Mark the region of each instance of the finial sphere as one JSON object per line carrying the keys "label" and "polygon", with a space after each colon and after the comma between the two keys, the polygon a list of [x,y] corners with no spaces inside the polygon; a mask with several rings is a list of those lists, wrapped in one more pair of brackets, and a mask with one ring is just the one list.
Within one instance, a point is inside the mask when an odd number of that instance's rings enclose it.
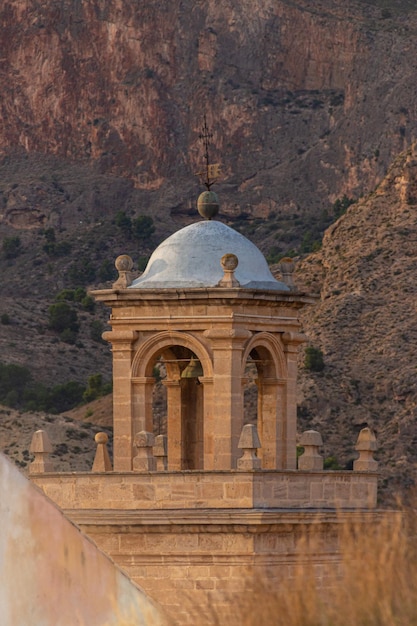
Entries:
{"label": "finial sphere", "polygon": [[133,265],[133,261],[130,256],[126,255],[121,255],[116,258],[115,263],[116,269],[119,271],[129,271],[132,269]]}
{"label": "finial sphere", "polygon": [[98,444],[106,444],[108,441],[108,436],[106,433],[102,432],[98,432],[95,436],[95,442]]}
{"label": "finial sphere", "polygon": [[226,270],[233,271],[237,268],[238,264],[238,257],[235,255],[231,253],[225,253],[227,254],[223,255],[220,262],[223,269]]}
{"label": "finial sphere", "polygon": [[197,208],[200,215],[205,218],[210,220],[218,214],[219,210],[219,201],[218,197],[216,193],[212,191],[204,191],[199,197],[197,203]]}

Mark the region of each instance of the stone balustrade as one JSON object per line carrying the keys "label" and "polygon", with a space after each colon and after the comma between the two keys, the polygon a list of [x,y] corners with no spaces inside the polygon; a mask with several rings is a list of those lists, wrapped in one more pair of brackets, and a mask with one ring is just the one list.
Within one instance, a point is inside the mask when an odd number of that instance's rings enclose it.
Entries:
{"label": "stone balustrade", "polygon": [[106,445],[108,438],[105,433],[96,433],[97,450],[92,472],[54,473],[46,457],[52,449],[49,440],[43,430],[35,433],[31,448],[36,457],[30,469],[32,480],[63,508],[131,509],[190,509],[213,508],[223,509],[270,508],[350,508],[364,509],[376,507],[377,485],[377,464],[371,456],[376,447],[376,440],[370,429],[362,429],[356,447],[360,455],[354,466],[354,471],[323,471],[323,459],[318,453],[322,437],[315,431],[306,431],[299,440],[305,450],[299,461],[299,470],[262,470],[256,452],[260,445],[256,427],[250,424],[243,428],[239,446],[243,451],[237,470],[211,471],[196,470],[178,471],[167,471],[166,437],[162,435],[155,437],[145,430],[136,435],[135,441],[138,452],[133,459],[133,472],[113,472]]}

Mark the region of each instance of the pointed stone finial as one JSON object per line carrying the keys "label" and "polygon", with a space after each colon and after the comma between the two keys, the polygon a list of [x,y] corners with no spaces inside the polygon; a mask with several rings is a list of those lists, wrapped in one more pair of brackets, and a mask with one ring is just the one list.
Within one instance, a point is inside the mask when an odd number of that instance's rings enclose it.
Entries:
{"label": "pointed stone finial", "polygon": [[299,444],[304,448],[304,453],[298,458],[298,468],[301,470],[323,470],[323,458],[319,453],[319,449],[323,444],[322,438],[320,433],[314,430],[309,430],[302,433]]}
{"label": "pointed stone finial", "polygon": [[238,265],[238,257],[232,253],[228,253],[223,255],[220,262],[224,272],[224,276],[219,282],[217,286],[222,287],[239,287],[240,285],[239,281],[234,277],[234,272]]}
{"label": "pointed stone finial", "polygon": [[34,460],[29,467],[29,474],[41,473],[54,471],[52,462],[48,459],[48,455],[52,452],[52,446],[49,438],[46,432],[42,430],[38,430],[33,435],[29,451],[35,456]]}
{"label": "pointed stone finial", "polygon": [[243,450],[242,457],[237,462],[237,468],[244,471],[253,470],[261,469],[261,461],[257,456],[257,449],[262,447],[259,438],[256,426],[252,424],[247,424],[243,426],[238,445],[238,448]]}
{"label": "pointed stone finial", "polygon": [[295,268],[295,263],[293,259],[289,257],[283,257],[280,262],[278,266],[282,277],[282,281],[292,290],[297,290],[293,279],[293,275]]}
{"label": "pointed stone finial", "polygon": [[110,459],[107,448],[108,436],[105,432],[100,432],[95,435],[95,440],[97,447],[94,461],[92,469],[92,472],[112,472],[112,465]]}
{"label": "pointed stone finial", "polygon": [[166,435],[157,435],[155,438],[155,444],[153,448],[153,454],[155,458],[156,462],[156,471],[166,471],[167,467],[167,439]]}
{"label": "pointed stone finial", "polygon": [[132,275],[133,261],[130,256],[126,255],[121,255],[116,258],[115,265],[116,269],[118,270],[119,276],[116,282],[112,286],[114,289],[119,288],[123,289],[129,287],[132,283]]}
{"label": "pointed stone finial", "polygon": [[155,443],[155,439],[152,433],[146,431],[142,431],[135,435],[135,445],[138,450],[137,454],[133,460],[133,470],[139,472],[156,471],[156,464],[153,452],[153,447]]}
{"label": "pointed stone finial", "polygon": [[361,430],[358,437],[355,448],[359,453],[359,458],[353,462],[353,467],[354,471],[367,471],[376,472],[378,468],[378,462],[373,457],[373,452],[377,450],[377,443],[375,435],[369,427],[366,427]]}

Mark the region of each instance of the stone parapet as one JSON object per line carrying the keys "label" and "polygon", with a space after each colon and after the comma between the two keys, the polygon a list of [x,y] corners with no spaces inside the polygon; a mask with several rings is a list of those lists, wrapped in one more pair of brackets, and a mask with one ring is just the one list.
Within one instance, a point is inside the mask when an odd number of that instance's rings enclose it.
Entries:
{"label": "stone parapet", "polygon": [[121,510],[138,509],[145,510],[184,509],[275,509],[342,508],[355,509],[371,509],[376,507],[377,487],[377,476],[376,472],[328,471],[263,471],[217,471],[207,472],[201,471],[121,473],[54,473],[34,475],[32,479],[45,493],[63,509],[117,509]]}

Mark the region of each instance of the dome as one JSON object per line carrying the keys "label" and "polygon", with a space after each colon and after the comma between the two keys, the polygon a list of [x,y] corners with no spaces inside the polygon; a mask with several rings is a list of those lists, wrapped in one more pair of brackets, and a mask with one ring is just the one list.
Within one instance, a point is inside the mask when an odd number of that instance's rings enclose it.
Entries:
{"label": "dome", "polygon": [[226,254],[235,254],[239,261],[234,275],[243,288],[288,291],[288,286],[274,278],[264,257],[257,247],[244,236],[219,221],[202,221],[190,225],[173,234],[160,244],[153,253],[143,274],[132,283],[129,288],[140,289],[193,288],[215,287],[223,277],[224,273],[219,260]]}

